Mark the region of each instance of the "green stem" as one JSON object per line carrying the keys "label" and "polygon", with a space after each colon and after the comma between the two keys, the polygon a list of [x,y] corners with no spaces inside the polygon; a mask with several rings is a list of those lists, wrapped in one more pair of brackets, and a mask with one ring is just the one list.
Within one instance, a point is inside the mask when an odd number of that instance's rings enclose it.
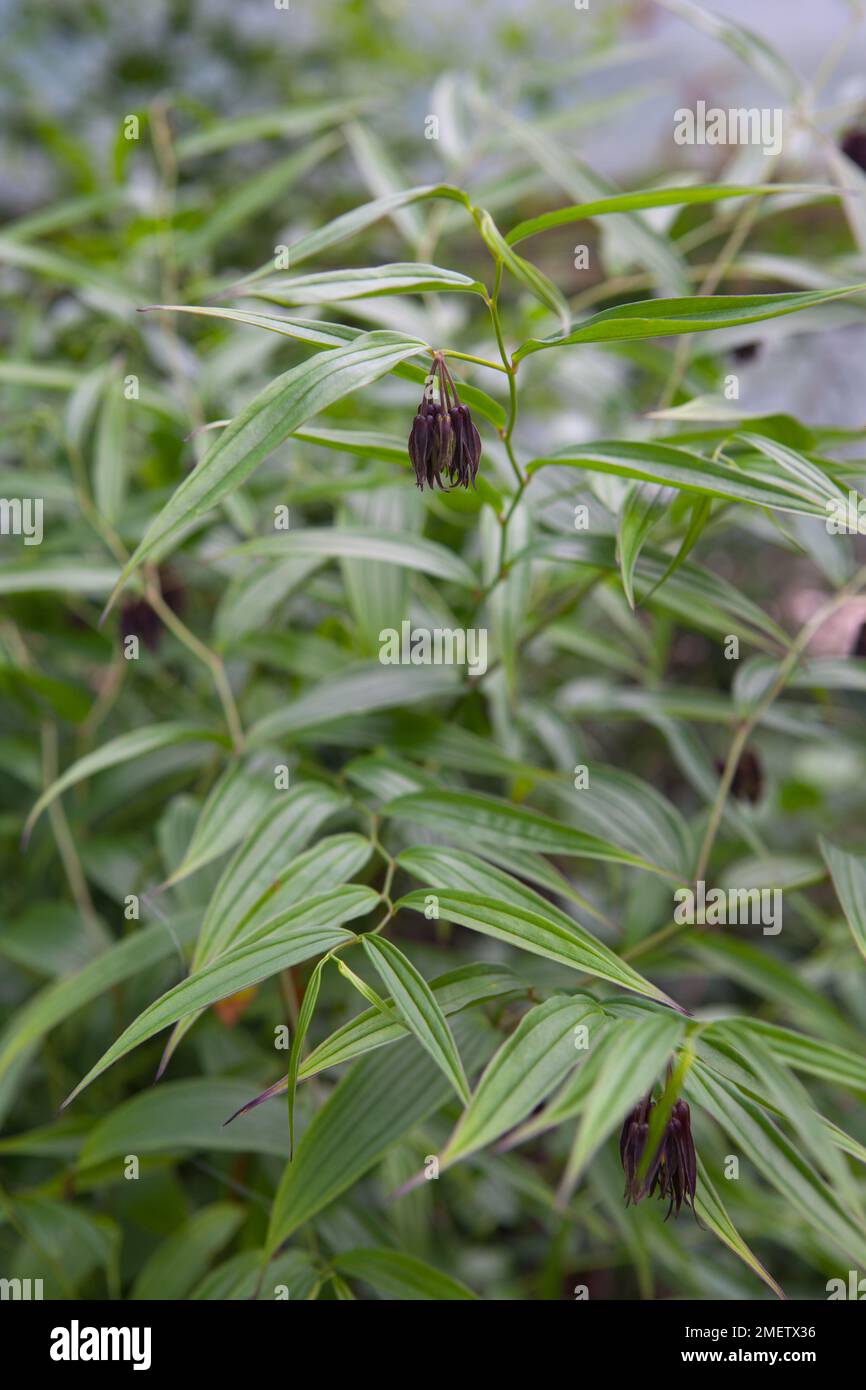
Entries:
{"label": "green stem", "polygon": [[148,603],[164,624],[187,649],[210,670],[224,713],[235,751],[242,752],[244,745],[244,735],[233,694],[221,658],[191,632],[164,600],[154,581],[145,585],[145,596]]}
{"label": "green stem", "polygon": [[739,760],[754,729],[786,684],[789,677],[812,638],[828,617],[866,585],[866,565],[860,569],[846,586],[819,608],[799,632],[779,666],[776,676],[768,689],[738,726],[730,747],[701,847],[695,872],[695,880],[699,881],[704,877]]}

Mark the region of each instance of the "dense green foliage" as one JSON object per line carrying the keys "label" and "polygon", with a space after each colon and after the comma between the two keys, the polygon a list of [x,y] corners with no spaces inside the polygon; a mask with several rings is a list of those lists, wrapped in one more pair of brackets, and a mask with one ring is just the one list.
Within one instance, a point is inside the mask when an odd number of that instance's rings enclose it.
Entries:
{"label": "dense green foliage", "polygon": [[[589,133],[640,100],[626,15],[567,19],[590,34],[570,72],[608,74],[604,96],[557,104],[562,67],[532,49],[531,26],[500,21],[474,73],[445,70],[430,90],[424,49],[380,6],[327,6],[290,59],[295,6],[248,29],[178,4],[139,37],[106,5],[16,14],[12,168],[34,160],[24,202],[0,234],[4,519],[44,500],[42,543],[4,533],[0,561],[2,956],[0,1275],[44,1279],[47,1297],[505,1299],[826,1297],[827,1281],[866,1267],[864,1056],[866,693],[865,568],[858,568],[863,429],[785,404],[749,406],[750,372],[769,371],[779,394],[798,354],[828,372],[826,347],[863,332],[866,249],[860,168],[838,149],[853,112],[818,108],[781,60],[739,30],[712,32],[761,81],[765,104],[799,110],[806,136],[778,157],[683,166],[677,146],[619,190],[593,171]],[[443,357],[482,440],[477,488],[418,491],[405,443],[436,352]],[[624,1118],[653,1091],[648,1150],[685,1099],[698,1158],[696,1199],[670,1221],[657,1200],[626,1206],[617,1140]],[[765,893],[760,921],[683,921],[677,906],[696,889]],[[465,635],[468,662],[383,661],[409,630]],[[76,56],[66,103],[45,100],[56,53]],[[103,86],[82,82],[79,59],[99,49]]]}

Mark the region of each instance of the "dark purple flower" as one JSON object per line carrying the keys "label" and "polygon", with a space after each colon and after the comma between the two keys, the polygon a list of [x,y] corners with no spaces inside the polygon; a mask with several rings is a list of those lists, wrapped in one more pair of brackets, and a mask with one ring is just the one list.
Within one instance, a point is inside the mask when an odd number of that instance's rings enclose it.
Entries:
{"label": "dark purple flower", "polygon": [[[408,443],[408,450],[419,488],[438,486],[445,491],[444,474],[451,486],[474,487],[481,451],[481,440],[467,407],[460,403],[454,383],[441,353],[434,354],[433,372],[413,422]],[[433,399],[433,381],[438,382],[438,400]]]}
{"label": "dark purple flower", "polygon": [[859,128],[855,128],[846,132],[841,141],[842,152],[857,165],[862,169],[866,170],[866,130]]}
{"label": "dark purple flower", "polygon": [[[153,652],[159,649],[163,632],[163,623],[145,598],[134,598],[126,601],[121,607],[119,628],[123,636],[135,635]],[[158,572],[160,590],[166,605],[178,615],[183,610],[185,599],[185,590],[182,582],[168,567],[162,566]]]}
{"label": "dark purple flower", "polygon": [[679,1214],[683,1202],[693,1210],[696,1187],[696,1156],[690,1126],[690,1112],[688,1104],[681,1099],[675,1102],[657,1149],[642,1173],[651,1115],[656,1105],[648,1094],[625,1119],[620,1136],[620,1155],[626,1179],[624,1195],[627,1204],[638,1202],[657,1191],[660,1198],[669,1202],[667,1218],[673,1209]]}
{"label": "dark purple flower", "polygon": [[[756,753],[746,748],[739,758],[731,783],[731,793],[737,800],[746,800],[753,804],[759,802],[763,789],[763,772],[761,763]],[[716,769],[721,775],[725,764],[720,760],[716,760]]]}

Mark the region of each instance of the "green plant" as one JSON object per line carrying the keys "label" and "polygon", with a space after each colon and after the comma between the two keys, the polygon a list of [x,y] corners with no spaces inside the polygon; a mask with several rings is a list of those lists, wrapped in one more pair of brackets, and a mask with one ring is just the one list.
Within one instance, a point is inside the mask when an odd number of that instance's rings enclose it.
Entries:
{"label": "green plant", "polygon": [[[125,205],[125,151],[119,141],[117,184],[8,228],[0,256],[32,285],[62,285],[77,305],[74,333],[57,317],[48,355],[15,357],[0,368],[26,470],[5,462],[0,492],[47,500],[46,540],[0,565],[0,668],[9,708],[0,758],[17,785],[3,800],[5,875],[25,840],[0,949],[14,964],[9,1017],[0,1042],[0,1101],[18,1120],[0,1150],[17,1167],[3,1197],[15,1268],[51,1273],[55,1291],[173,1297],[347,1297],[371,1287],[387,1298],[558,1297],[584,1272],[619,1265],[628,1291],[755,1297],[793,1285],[819,1295],[845,1261],[866,1269],[862,1126],[866,859],[841,847],[862,804],[864,658],[816,653],[814,641],[866,588],[856,555],[862,432],[745,411],[727,394],[732,350],[765,322],[820,328],[862,319],[863,270],[851,275],[839,194],[815,177],[745,184],[657,182],[626,193],[606,188],[534,123],[500,112],[471,88],[482,153],[495,148],[501,120],[519,153],[485,191],[470,150],[461,179],[409,186],[355,98],[177,132],[178,113],[159,101],[147,113],[160,194],[151,220]],[[249,222],[349,147],[376,196],[317,215],[326,195],[310,184],[305,231],[262,266]],[[579,289],[542,260],[545,233],[614,227],[632,272]],[[419,390],[469,409],[481,439],[432,466],[415,434],[416,490],[407,447]],[[274,131],[298,136],[298,147],[208,204],[208,159]],[[837,249],[804,290],[798,230],[781,250],[778,213],[819,221]],[[523,217],[512,183],[526,162],[573,201]],[[823,596],[793,632],[775,596],[803,564]],[[607,431],[563,445],[571,403],[583,395]],[[784,893],[784,909],[735,928],[719,913],[733,901],[771,912],[761,893]],[[628,1196],[676,1196],[678,1224],[653,1202],[625,1208],[616,1135],[623,1137]],[[485,1268],[476,1251],[500,1223],[519,1253]],[[149,1196],[143,1221],[123,1185],[132,1176]],[[742,246],[763,232],[771,247],[751,265]],[[34,1071],[64,1116],[24,1085]],[[729,1252],[717,1271],[706,1257],[716,1237]],[[642,217],[668,208],[665,235]],[[398,241],[413,260],[378,254]],[[35,313],[58,309],[49,287]],[[417,297],[401,319],[394,296]]]}

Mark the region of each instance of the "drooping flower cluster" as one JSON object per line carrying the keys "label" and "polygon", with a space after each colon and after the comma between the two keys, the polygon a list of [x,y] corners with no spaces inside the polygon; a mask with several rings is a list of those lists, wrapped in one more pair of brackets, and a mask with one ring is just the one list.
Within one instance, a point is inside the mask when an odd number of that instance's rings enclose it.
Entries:
{"label": "drooping flower cluster", "polygon": [[[481,451],[481,440],[467,407],[460,403],[455,385],[441,353],[434,355],[433,369],[414,420],[408,442],[408,450],[419,488],[439,486],[444,491],[443,475],[447,475],[450,486],[474,487]],[[434,379],[438,384],[438,401],[433,398]]]}
{"label": "drooping flower cluster", "polygon": [[675,1102],[656,1152],[650,1160],[645,1172],[641,1172],[654,1102],[648,1094],[625,1119],[620,1136],[620,1154],[626,1180],[624,1196],[627,1204],[636,1203],[657,1191],[660,1199],[670,1201],[665,1220],[675,1206],[677,1216],[684,1201],[693,1211],[696,1188],[696,1155],[690,1127],[690,1112],[688,1104],[680,1099]]}
{"label": "drooping flower cluster", "polygon": [[[731,793],[737,800],[746,800],[753,804],[757,803],[761,798],[764,782],[761,762],[756,753],[749,749],[745,749],[739,759],[732,778],[730,787]],[[716,769],[721,776],[724,770],[724,761],[718,758],[715,763]]]}

